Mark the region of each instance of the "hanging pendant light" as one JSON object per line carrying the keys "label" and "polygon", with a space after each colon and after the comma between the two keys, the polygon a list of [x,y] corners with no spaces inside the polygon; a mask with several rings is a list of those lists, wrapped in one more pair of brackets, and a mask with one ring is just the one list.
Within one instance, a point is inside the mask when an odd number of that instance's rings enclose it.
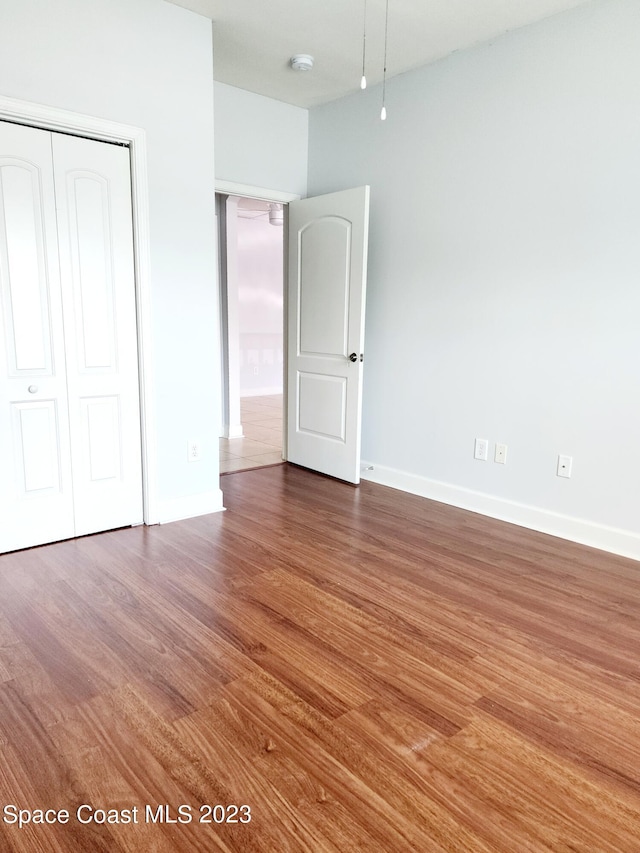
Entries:
{"label": "hanging pendant light", "polygon": [[386,85],[387,63],[388,24],[388,20],[389,0],[386,0],[385,28],[384,49],[383,85],[382,98],[382,106],[380,118],[383,122],[387,117],[386,104]]}
{"label": "hanging pendant light", "polygon": [[367,4],[367,0],[364,0],[364,9],[363,32],[363,39],[362,62],[362,74],[360,86],[362,90],[366,89],[367,84],[365,72],[366,48],[366,22]]}

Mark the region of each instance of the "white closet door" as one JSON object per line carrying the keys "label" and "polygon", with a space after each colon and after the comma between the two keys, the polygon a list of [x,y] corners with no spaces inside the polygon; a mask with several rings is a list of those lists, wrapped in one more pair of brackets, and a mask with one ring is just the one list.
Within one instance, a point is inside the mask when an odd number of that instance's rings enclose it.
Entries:
{"label": "white closet door", "polygon": [[64,344],[51,155],[50,133],[0,122],[0,552],[73,536],[74,522]]}
{"label": "white closet door", "polygon": [[123,147],[0,122],[0,553],[93,532],[143,521],[138,369],[129,154]]}
{"label": "white closet door", "polygon": [[138,366],[129,155],[124,147],[53,133],[53,152],[65,335],[76,535],[143,522]]}

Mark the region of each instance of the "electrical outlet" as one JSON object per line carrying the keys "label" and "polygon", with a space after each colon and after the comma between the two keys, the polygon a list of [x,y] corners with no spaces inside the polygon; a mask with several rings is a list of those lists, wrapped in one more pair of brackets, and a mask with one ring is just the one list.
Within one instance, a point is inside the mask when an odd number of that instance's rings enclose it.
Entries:
{"label": "electrical outlet", "polygon": [[188,440],[188,461],[191,462],[199,461],[201,458],[201,446],[199,440]]}
{"label": "electrical outlet", "polygon": [[476,438],[475,441],[474,457],[476,460],[487,461],[488,457],[488,449],[489,443],[487,439]]}
{"label": "electrical outlet", "polygon": [[495,450],[494,459],[495,463],[506,464],[507,454],[507,444],[496,443]]}
{"label": "electrical outlet", "polygon": [[572,457],[565,455],[559,455],[557,465],[557,476],[567,478],[571,478],[572,468]]}

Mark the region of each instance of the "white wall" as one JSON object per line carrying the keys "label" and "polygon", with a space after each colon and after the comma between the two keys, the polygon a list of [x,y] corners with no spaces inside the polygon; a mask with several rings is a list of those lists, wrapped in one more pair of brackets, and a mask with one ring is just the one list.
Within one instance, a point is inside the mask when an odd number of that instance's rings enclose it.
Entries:
{"label": "white wall", "polygon": [[[0,6],[0,94],[140,127],[147,133],[149,186],[152,310],[158,470],[156,499],[160,518],[166,519],[219,508],[218,449],[219,349],[217,339],[217,291],[215,281],[212,42],[211,21],[159,0],[13,0]],[[199,463],[187,463],[187,440],[200,439],[203,458]]]}
{"label": "white wall", "polygon": [[[310,111],[309,195],[371,183],[372,212],[364,401],[363,456],[376,467],[370,476],[440,499],[640,558],[640,57],[640,6],[636,0],[601,0],[391,80],[387,87],[388,120],[381,124],[379,87]],[[509,444],[507,466],[472,459],[475,436],[497,441]],[[569,481],[555,476],[557,454],[573,455],[575,472]]]}
{"label": "white wall", "polygon": [[305,197],[307,184],[308,119],[307,110],[221,83],[215,83],[216,122],[215,127],[215,159],[216,179],[234,183],[274,190]]}
{"label": "white wall", "polygon": [[238,312],[240,355],[240,396],[253,396],[283,393],[283,264],[284,248],[282,227],[271,225],[267,217],[253,218],[238,217],[237,225],[238,243],[237,270],[238,292]]}

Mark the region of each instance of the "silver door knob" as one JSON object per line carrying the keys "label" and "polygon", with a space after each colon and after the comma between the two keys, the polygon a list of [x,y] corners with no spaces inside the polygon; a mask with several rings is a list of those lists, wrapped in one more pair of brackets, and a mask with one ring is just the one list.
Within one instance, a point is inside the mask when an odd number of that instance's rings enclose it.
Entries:
{"label": "silver door knob", "polygon": [[28,387],[28,391],[30,394],[34,394],[38,392],[38,386],[36,385],[31,385]]}

